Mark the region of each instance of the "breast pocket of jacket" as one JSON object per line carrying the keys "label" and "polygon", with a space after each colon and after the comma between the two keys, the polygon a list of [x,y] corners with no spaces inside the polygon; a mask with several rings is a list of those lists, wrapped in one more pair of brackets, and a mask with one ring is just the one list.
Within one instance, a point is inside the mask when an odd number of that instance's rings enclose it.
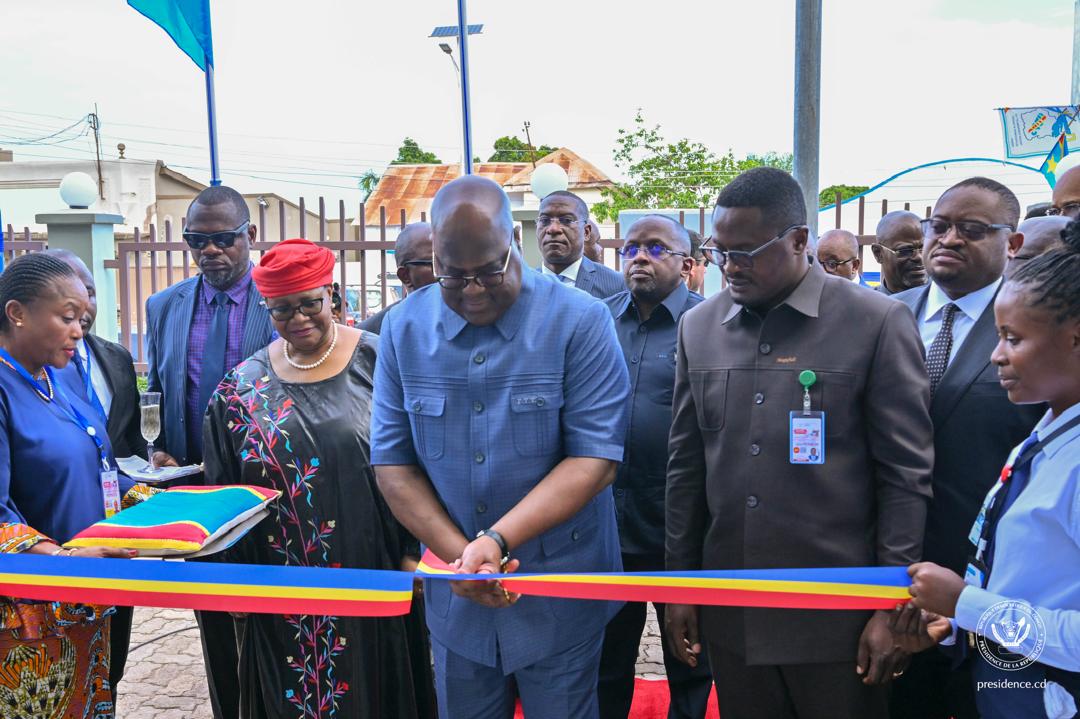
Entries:
{"label": "breast pocket of jacket", "polygon": [[539,390],[512,390],[510,396],[511,423],[515,447],[520,456],[531,457],[542,456],[555,451],[559,440],[561,412],[564,402],[562,388]]}
{"label": "breast pocket of jacket", "polygon": [[[841,372],[817,371],[815,384],[810,387],[811,403],[811,411],[825,410],[825,434],[827,438],[847,436],[858,428],[852,425],[856,422],[858,398],[856,396],[856,378],[854,374]],[[792,409],[801,411],[804,391],[797,379],[798,372],[792,374],[794,387]]]}
{"label": "breast pocket of jacket", "polygon": [[418,453],[425,459],[435,460],[443,457],[445,441],[445,411],[446,399],[445,395],[407,395],[405,404],[411,420],[414,439]]}
{"label": "breast pocket of jacket", "polygon": [[689,373],[691,388],[696,407],[698,423],[701,430],[706,431],[719,431],[725,426],[726,404],[729,375],[729,370],[707,369],[698,370],[690,369]]}

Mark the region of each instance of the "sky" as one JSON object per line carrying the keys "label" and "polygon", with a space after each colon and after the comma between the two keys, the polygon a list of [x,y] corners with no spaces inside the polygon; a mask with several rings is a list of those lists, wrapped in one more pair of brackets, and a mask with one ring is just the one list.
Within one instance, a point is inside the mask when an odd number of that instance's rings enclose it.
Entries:
{"label": "sky", "polygon": [[[753,3],[666,1],[470,0],[468,21],[485,26],[470,42],[474,153],[487,158],[493,140],[530,124],[533,143],[569,147],[613,176],[612,151],[618,128],[630,126],[637,107],[671,139],[688,137],[721,154],[792,150],[794,1],[758,0]],[[211,0],[215,47],[218,115],[224,181],[243,191],[360,202],[355,180],[367,170],[382,171],[406,135],[449,162],[460,158],[460,105],[454,67],[428,35],[434,26],[457,23],[452,0],[413,0],[383,3],[327,0]],[[824,0],[822,70],[820,183],[872,184],[906,167],[951,157],[1004,155],[997,107],[1069,102],[1073,3],[1068,0],[904,0]],[[12,140],[36,140],[73,124],[98,104],[105,157],[116,157],[116,143],[125,142],[127,158],[158,159],[201,182],[209,180],[203,76],[160,29],[119,0],[8,0],[0,27],[0,144],[24,160],[92,156],[92,140],[79,125],[45,142],[12,146]]]}

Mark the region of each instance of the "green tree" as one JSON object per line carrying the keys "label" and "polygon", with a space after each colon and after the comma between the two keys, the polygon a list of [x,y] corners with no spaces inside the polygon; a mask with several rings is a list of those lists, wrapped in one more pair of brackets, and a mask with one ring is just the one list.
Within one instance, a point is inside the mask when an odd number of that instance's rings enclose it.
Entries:
{"label": "green tree", "polygon": [[504,136],[495,140],[493,147],[495,151],[487,162],[528,162],[545,156],[559,148],[543,145],[531,150],[527,144],[515,136]]}
{"label": "green tree", "polygon": [[633,129],[619,129],[613,154],[615,164],[628,179],[602,191],[603,200],[593,206],[592,213],[600,220],[615,220],[622,209],[651,209],[685,207],[698,207],[708,204],[720,189],[738,173],[738,166],[730,151],[719,158],[703,144],[684,138],[670,143],[663,137],[659,125],[648,126],[639,108],[635,116]]}
{"label": "green tree", "polygon": [[737,167],[740,172],[745,171],[760,166],[768,166],[778,168],[790,173],[793,171],[793,153],[781,153],[774,151],[770,151],[760,155],[751,153],[745,158],[736,163]]}
{"label": "green tree", "polygon": [[869,189],[869,186],[859,185],[835,184],[822,189],[819,195],[819,208],[833,204],[836,200],[837,193],[841,194],[843,199],[850,198]]}
{"label": "green tree", "polygon": [[368,199],[381,179],[380,175],[372,170],[369,170],[358,178],[358,187],[363,193],[363,202]]}
{"label": "green tree", "polygon": [[419,147],[418,143],[411,138],[406,137],[403,141],[398,153],[397,158],[390,164],[441,164],[440,160],[434,153],[426,151]]}

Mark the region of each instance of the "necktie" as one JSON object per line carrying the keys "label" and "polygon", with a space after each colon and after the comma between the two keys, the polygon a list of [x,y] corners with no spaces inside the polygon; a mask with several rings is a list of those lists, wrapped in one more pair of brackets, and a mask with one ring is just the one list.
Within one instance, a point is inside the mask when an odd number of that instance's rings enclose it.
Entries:
{"label": "necktie", "polygon": [[954,304],[950,303],[945,306],[941,327],[928,350],[926,360],[926,365],[930,381],[931,398],[933,396],[945,372],[948,365],[953,343],[952,328],[955,314],[959,308]]}
{"label": "necktie", "polygon": [[88,345],[84,344],[82,346],[86,353],[86,358],[84,359],[77,349],[74,359],[75,364],[81,378],[83,379],[88,401],[101,416],[101,417],[107,421],[107,414],[93,385],[90,367],[90,349]]}
{"label": "necktie", "polygon": [[[231,308],[228,296],[225,292],[218,292],[213,299],[211,305],[211,318],[203,354],[199,388],[199,408],[204,413],[211,397],[217,386],[223,378],[226,371],[225,358],[228,333],[228,321]],[[190,428],[192,437],[201,458],[201,414],[199,415],[200,426]]]}

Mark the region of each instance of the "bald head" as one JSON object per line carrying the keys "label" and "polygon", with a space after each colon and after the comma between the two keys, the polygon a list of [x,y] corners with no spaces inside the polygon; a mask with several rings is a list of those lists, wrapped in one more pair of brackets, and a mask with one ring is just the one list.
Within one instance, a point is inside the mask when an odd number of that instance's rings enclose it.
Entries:
{"label": "bald head", "polygon": [[1062,232],[1070,222],[1069,218],[1064,216],[1043,216],[1025,220],[1018,226],[1017,231],[1023,235],[1023,244],[1015,251],[1010,249],[1004,277],[1009,278],[1017,269],[1028,261],[1054,248],[1062,245]]}
{"label": "bald head", "polygon": [[857,237],[849,231],[838,229],[833,229],[822,234],[819,238],[816,252],[818,260],[827,273],[849,280],[857,276],[860,265],[858,254],[859,243]]}
{"label": "bald head", "polygon": [[96,285],[91,272],[80,257],[70,250],[62,249],[52,249],[45,252],[63,261],[71,267],[84,285],[89,299],[86,313],[79,319],[84,333],[88,332],[96,320],[97,306]]}
{"label": "bald head", "polygon": [[908,244],[915,242],[922,243],[922,233],[919,216],[912,212],[903,210],[886,213],[877,224],[876,232],[877,242],[893,249],[894,244]]}
{"label": "bald head", "polygon": [[502,245],[510,241],[513,231],[513,223],[509,199],[500,186],[489,179],[473,175],[458,178],[445,185],[437,192],[431,207],[431,224],[433,239],[438,253],[466,251],[474,245],[480,244],[478,237],[468,235],[469,229],[482,229],[486,232],[497,231],[503,238]]}
{"label": "bald head", "polygon": [[418,222],[407,225],[400,232],[395,241],[394,253],[398,264],[411,261],[430,259],[431,251],[431,239],[432,231],[431,224],[426,222]]}
{"label": "bald head", "polygon": [[[447,276],[439,279],[443,301],[449,308],[471,324],[482,326],[494,324],[515,302],[520,293],[522,280],[521,260],[514,250],[512,220],[509,199],[500,186],[488,179],[475,176],[463,176],[443,186],[435,196],[431,210],[435,274]],[[450,278],[466,278],[464,282]]]}
{"label": "bald head", "polygon": [[1072,219],[1080,218],[1080,166],[1076,166],[1063,173],[1057,180],[1053,190],[1051,210]]}

